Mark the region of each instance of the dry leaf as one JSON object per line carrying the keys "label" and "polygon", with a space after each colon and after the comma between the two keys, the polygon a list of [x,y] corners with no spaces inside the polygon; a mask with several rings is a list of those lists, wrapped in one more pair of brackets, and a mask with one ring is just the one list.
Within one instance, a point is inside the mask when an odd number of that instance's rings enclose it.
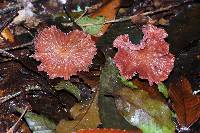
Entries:
{"label": "dry leaf", "polygon": [[[115,19],[117,13],[119,9],[121,2],[121,0],[105,0],[102,2],[107,4],[104,5],[91,15],[92,18],[95,18],[99,16],[104,16],[106,20],[106,21]],[[101,36],[106,32],[111,24],[110,22],[110,24],[106,24],[101,28],[101,32],[99,32],[96,36],[100,37]]]}
{"label": "dry leaf", "polygon": [[158,22],[159,24],[164,26],[169,25],[169,20],[162,18],[161,19],[160,18]]}
{"label": "dry leaf", "polygon": [[14,43],[15,40],[14,37],[9,28],[5,27],[7,28],[3,28],[5,29],[1,32],[2,37],[6,39],[4,40],[6,40],[10,43]]}
{"label": "dry leaf", "polygon": [[[135,133],[137,132],[123,130],[115,129],[91,129],[87,130],[80,130],[75,133]],[[138,131],[137,133],[139,133]]]}
{"label": "dry leaf", "polygon": [[173,81],[169,86],[169,96],[171,97],[173,105],[172,106],[175,111],[176,112],[178,121],[181,127],[189,127],[195,122],[199,119],[200,115],[200,96],[194,95],[192,93],[191,85],[189,81],[184,77],[180,77],[180,78]]}
{"label": "dry leaf", "polygon": [[155,88],[158,86],[155,85],[151,86],[147,83],[149,82],[140,81],[139,79],[133,79],[132,81],[134,85],[135,85],[140,89],[144,90],[144,91],[148,92],[149,95],[155,99],[157,99],[163,102],[165,102],[165,98],[164,100],[162,96],[161,93],[159,93],[158,89]]}
{"label": "dry leaf", "polygon": [[[97,127],[100,123],[99,113],[99,109],[97,105],[98,93],[99,92],[97,92],[94,98],[90,102],[87,106],[85,104],[86,109],[84,108],[83,110],[84,114],[80,113],[79,114],[76,109],[73,109],[70,111],[75,110],[76,110],[76,112],[74,112],[73,113],[74,117],[78,119],[76,119],[71,121],[61,120],[57,126],[56,131],[58,133],[63,133],[75,131],[81,129],[88,129],[97,128]],[[74,108],[80,109],[80,106],[76,104]],[[79,117],[82,116],[81,118]]]}

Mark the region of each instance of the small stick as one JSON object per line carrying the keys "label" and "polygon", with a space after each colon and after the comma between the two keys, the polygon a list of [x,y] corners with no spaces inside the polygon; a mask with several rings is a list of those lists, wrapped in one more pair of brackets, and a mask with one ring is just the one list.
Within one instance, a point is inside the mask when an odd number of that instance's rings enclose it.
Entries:
{"label": "small stick", "polygon": [[[130,20],[135,17],[141,16],[145,16],[152,15],[157,13],[166,11],[171,9],[172,8],[177,7],[183,4],[190,2],[192,2],[192,0],[185,0],[183,3],[179,4],[172,5],[165,7],[160,8],[156,10],[142,13],[136,14],[137,15],[127,16],[122,18],[111,20],[106,21],[103,23],[87,23],[80,26],[89,26],[96,25],[107,24],[111,23],[122,22]],[[65,25],[67,25],[66,23]]]}
{"label": "small stick", "polygon": [[15,59],[19,59],[16,57],[12,54],[2,49],[0,49],[0,54],[4,56],[9,57]]}
{"label": "small stick", "polygon": [[14,46],[15,47],[10,47],[2,49],[2,50],[7,51],[18,49],[26,47],[33,45],[33,41],[20,45]]}
{"label": "small stick", "polygon": [[31,42],[16,46],[2,49],[0,49],[0,53],[3,57],[4,56],[14,59],[18,60],[19,58],[12,54],[6,51],[8,51],[13,50],[26,47],[30,46],[34,43],[33,42],[32,40]]}
{"label": "small stick", "polygon": [[20,117],[17,121],[7,132],[8,133],[14,133],[15,130],[17,126],[21,120],[23,116],[24,116],[28,109],[28,107],[27,105]]}
{"label": "small stick", "polygon": [[[5,102],[15,97],[19,96],[22,92],[23,91],[19,91],[13,94],[10,94],[6,96],[0,98],[0,105]],[[39,89],[39,91],[43,89],[39,88],[41,87],[37,85],[33,87],[29,85],[28,85],[25,90],[25,91],[29,92],[27,91],[36,90],[38,91]]]}
{"label": "small stick", "polygon": [[80,19],[87,13],[87,8],[77,19],[76,18],[74,22],[76,22]]}

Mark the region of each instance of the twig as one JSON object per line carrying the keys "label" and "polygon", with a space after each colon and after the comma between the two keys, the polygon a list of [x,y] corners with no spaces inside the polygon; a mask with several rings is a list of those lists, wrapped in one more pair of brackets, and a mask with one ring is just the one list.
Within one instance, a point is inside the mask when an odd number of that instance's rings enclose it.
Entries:
{"label": "twig", "polygon": [[172,5],[174,6],[171,5],[167,7],[156,9],[158,10],[152,11],[151,11],[143,13],[138,14],[131,16],[127,16],[122,18],[111,20],[106,21],[103,23],[91,23],[80,25],[83,26],[89,26],[103,24],[107,24],[111,23],[122,22],[130,20],[135,17],[141,16],[145,16],[152,15],[157,13],[166,11],[172,8],[179,6],[179,4],[177,5]]}
{"label": "twig", "polygon": [[26,47],[33,45],[33,41],[20,45],[14,46],[15,47],[10,47],[2,49],[2,50],[7,51],[18,49]]}
{"label": "twig", "polygon": [[[0,105],[5,102],[15,97],[19,96],[22,92],[23,91],[19,91],[13,94],[10,94],[6,96],[0,98]],[[34,91],[38,90],[36,91],[40,90],[39,91],[43,89],[39,88],[41,87],[37,85],[33,87],[29,85],[28,85],[25,90],[25,91],[29,92],[27,91],[36,90]]]}
{"label": "twig", "polygon": [[12,54],[2,49],[0,49],[0,54],[3,56],[9,57],[14,59],[18,59],[18,57],[16,57]]}
{"label": "twig", "polygon": [[23,116],[24,116],[28,109],[28,106],[26,106],[26,107],[22,113],[20,117],[17,121],[7,132],[8,133],[14,133],[15,130],[17,126],[21,120]]}
{"label": "twig", "polygon": [[[85,26],[99,25],[112,23],[121,22],[127,21],[132,19],[133,18],[140,16],[144,16],[153,15],[157,13],[158,13],[170,10],[171,9],[179,6],[186,3],[191,2],[193,1],[191,0],[185,0],[185,1],[179,4],[172,5],[165,7],[160,8],[156,10],[142,13],[136,14],[131,16],[127,16],[122,18],[111,20],[106,21],[103,23],[88,23],[81,25],[82,27]],[[68,23],[66,25],[66,23],[62,25],[67,26],[72,25]]]}
{"label": "twig", "polygon": [[0,49],[0,54],[3,56],[18,60],[19,58],[12,54],[6,51],[8,51],[13,50],[26,47],[30,46],[34,43],[33,42],[32,40],[31,42],[16,46],[2,49]]}
{"label": "twig", "polygon": [[87,13],[87,8],[78,18],[73,21],[76,22],[80,19]]}

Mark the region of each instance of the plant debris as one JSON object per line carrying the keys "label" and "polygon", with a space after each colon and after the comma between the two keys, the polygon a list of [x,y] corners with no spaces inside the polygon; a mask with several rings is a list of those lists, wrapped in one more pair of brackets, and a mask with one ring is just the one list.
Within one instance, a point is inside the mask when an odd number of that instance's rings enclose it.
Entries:
{"label": "plant debris", "polygon": [[0,106],[0,132],[15,133],[45,132],[52,133],[60,133],[73,132],[82,133],[86,132],[107,133],[142,133],[140,132],[149,133],[199,132],[200,123],[200,109],[199,98],[200,86],[199,82],[200,62],[199,64],[200,39],[199,35],[200,29],[200,19],[199,15],[200,9],[200,2],[192,0],[167,1],[157,0],[47,0],[1,0],[0,5]]}
{"label": "plant debris", "polygon": [[172,106],[173,108],[176,112],[178,121],[180,125],[179,126],[180,130],[189,129],[190,126],[197,121],[200,117],[200,96],[196,96],[192,94],[191,84],[190,83],[186,77],[180,77],[172,82],[169,86],[169,96],[171,97],[172,101]]}

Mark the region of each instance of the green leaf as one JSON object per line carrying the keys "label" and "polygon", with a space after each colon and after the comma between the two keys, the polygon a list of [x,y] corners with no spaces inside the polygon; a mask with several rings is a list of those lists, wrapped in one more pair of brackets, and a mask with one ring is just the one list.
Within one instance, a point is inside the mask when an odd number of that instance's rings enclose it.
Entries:
{"label": "green leaf", "polygon": [[[39,115],[32,112],[26,112],[26,115],[25,113],[24,117],[29,127],[33,133],[55,133],[56,125],[53,121],[42,115]],[[21,113],[23,112],[23,110],[19,108],[16,109],[16,110]]]}
{"label": "green leaf", "polygon": [[120,90],[115,94],[119,97],[116,98],[116,105],[119,111],[126,120],[131,124],[138,127],[139,128],[144,132],[142,133],[174,133],[175,131],[175,127],[172,121],[172,115],[171,111],[168,106],[163,103],[159,100],[153,99],[148,95],[148,93],[142,90],[126,88],[124,88]]}
{"label": "green leaf", "polygon": [[123,84],[127,87],[134,89],[135,88],[139,88],[137,86],[133,84],[133,82],[125,79],[125,77],[119,75],[118,77]]}
{"label": "green leaf", "polygon": [[101,16],[94,18],[96,19],[92,18],[88,17],[90,16],[85,16],[83,17],[79,19],[78,19],[76,23],[83,29],[83,31],[87,32],[87,33],[95,36],[96,35],[99,33],[102,27],[105,20],[105,17]]}
{"label": "green leaf", "polygon": [[114,99],[111,97],[106,97],[105,94],[112,94],[123,86],[124,85],[120,82],[118,77],[119,73],[118,69],[117,68],[111,58],[107,58],[106,64],[105,65],[100,76],[100,92],[98,101],[100,113],[101,123],[102,121],[102,126],[105,128],[114,128],[130,130],[134,130],[134,127],[127,122],[118,112],[117,108],[116,108]]}
{"label": "green leaf", "polygon": [[168,95],[168,91],[166,86],[165,86],[162,82],[158,84],[158,88],[159,92],[161,92],[164,96],[166,98],[170,97]]}
{"label": "green leaf", "polygon": [[70,93],[75,96],[78,100],[79,102],[81,99],[81,93],[78,87],[70,82],[71,81],[62,81],[58,83],[55,87],[55,89],[59,91],[60,90],[64,90]]}

